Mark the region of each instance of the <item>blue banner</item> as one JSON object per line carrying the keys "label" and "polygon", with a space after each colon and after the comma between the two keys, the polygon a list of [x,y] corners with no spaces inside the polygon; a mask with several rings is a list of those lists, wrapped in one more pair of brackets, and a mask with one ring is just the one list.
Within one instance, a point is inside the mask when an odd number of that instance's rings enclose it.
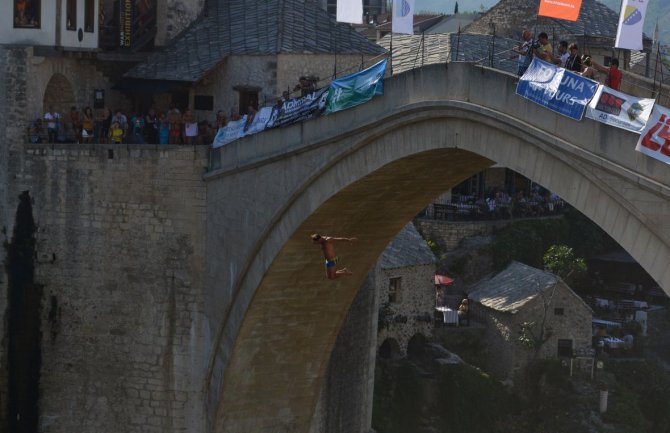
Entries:
{"label": "blue banner", "polygon": [[598,83],[575,73],[534,58],[527,70],[518,82],[516,93],[521,96],[562,115],[578,120],[582,119],[586,107],[595,94],[598,87]]}
{"label": "blue banner", "polygon": [[353,107],[371,100],[374,96],[383,94],[384,88],[384,76],[388,60],[384,59],[369,68],[354,74],[349,75],[331,82],[326,107],[328,113],[336,112]]}

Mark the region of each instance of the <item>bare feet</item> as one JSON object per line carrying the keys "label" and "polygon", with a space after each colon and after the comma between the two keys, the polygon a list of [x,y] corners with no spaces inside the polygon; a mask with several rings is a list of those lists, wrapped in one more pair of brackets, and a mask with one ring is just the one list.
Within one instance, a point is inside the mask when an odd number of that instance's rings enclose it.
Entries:
{"label": "bare feet", "polygon": [[339,276],[348,276],[352,275],[352,272],[346,268],[342,268],[338,270],[337,270],[336,274]]}

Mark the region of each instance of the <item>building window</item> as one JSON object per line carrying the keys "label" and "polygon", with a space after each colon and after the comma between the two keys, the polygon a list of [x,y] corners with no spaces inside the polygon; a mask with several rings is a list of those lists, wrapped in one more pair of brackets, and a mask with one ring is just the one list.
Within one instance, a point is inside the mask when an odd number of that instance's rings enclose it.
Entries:
{"label": "building window", "polygon": [[41,0],[14,0],[14,7],[13,11],[14,15],[14,28],[32,28],[39,29],[40,27]]}
{"label": "building window", "polygon": [[213,96],[203,95],[194,95],[194,109],[197,110],[212,111],[214,105],[213,100]]}
{"label": "building window", "polygon": [[401,302],[401,277],[395,277],[389,279],[389,303],[397,303]]}
{"label": "building window", "polygon": [[67,0],[66,7],[66,29],[74,31],[77,27],[77,0]]}
{"label": "building window", "polygon": [[564,314],[564,308],[555,308],[554,310],[554,314],[557,316],[563,316]]}
{"label": "building window", "polygon": [[239,114],[244,115],[248,114],[248,108],[252,107],[257,110],[258,108],[258,91],[249,89],[239,89]]}
{"label": "building window", "polygon": [[604,61],[603,63],[605,67],[609,67],[611,65],[612,57],[610,56],[604,56]]}
{"label": "building window", "polygon": [[573,340],[569,339],[558,339],[557,346],[557,357],[573,357]]}
{"label": "building window", "polygon": [[85,0],[84,9],[84,32],[94,32],[95,10],[95,4],[94,0]]}

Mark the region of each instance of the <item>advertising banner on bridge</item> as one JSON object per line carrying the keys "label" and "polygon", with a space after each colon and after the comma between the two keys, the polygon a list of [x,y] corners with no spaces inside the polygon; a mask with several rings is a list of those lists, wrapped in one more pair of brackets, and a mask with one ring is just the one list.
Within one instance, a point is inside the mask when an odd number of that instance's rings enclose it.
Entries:
{"label": "advertising banner on bridge", "polygon": [[250,122],[248,118],[243,129],[244,136],[251,135],[256,133],[261,132],[266,129],[267,124],[272,115],[273,107],[263,107],[254,115]]}
{"label": "advertising banner on bridge", "polygon": [[550,17],[572,21],[576,21],[578,18],[582,2],[582,0],[541,0],[540,3],[538,15]]}
{"label": "advertising banner on bridge", "polygon": [[273,112],[273,107],[263,107],[251,117],[247,115],[243,116],[240,120],[228,122],[226,126],[219,129],[213,143],[213,148],[217,148],[229,143],[239,138],[261,132],[266,129],[266,125],[271,117]]}
{"label": "advertising banner on bridge", "polygon": [[636,150],[646,155],[664,162],[670,165],[670,109],[655,104],[655,106],[645,128],[642,132],[636,147]]}
{"label": "advertising banner on bridge", "polygon": [[370,100],[377,95],[383,95],[384,89],[384,75],[386,70],[387,60],[385,59],[369,68],[359,72],[333,81],[330,86],[326,106],[328,114],[356,106]]}
{"label": "advertising banner on bridge", "polygon": [[240,120],[228,122],[225,127],[219,128],[215,137],[212,147],[217,148],[229,143],[243,136],[244,134],[244,127],[247,120],[247,116],[243,116]]}
{"label": "advertising banner on bridge", "polygon": [[591,101],[586,112],[586,117],[590,118],[609,125],[639,133],[644,129],[651,114],[655,101],[654,99],[646,99],[634,97],[617,91],[605,86],[600,85],[595,96]]}
{"label": "advertising banner on bridge", "polygon": [[547,108],[555,112],[579,121],[583,117],[586,106],[593,97],[597,89],[599,83],[572,72],[540,60],[538,58],[534,58],[524,75],[520,79],[517,86],[516,93],[521,96]]}
{"label": "advertising banner on bridge", "polygon": [[284,102],[279,110],[274,110],[267,124],[267,128],[284,126],[315,117],[321,114],[325,110],[326,99],[328,95],[328,88],[323,88],[302,97],[288,100]]}

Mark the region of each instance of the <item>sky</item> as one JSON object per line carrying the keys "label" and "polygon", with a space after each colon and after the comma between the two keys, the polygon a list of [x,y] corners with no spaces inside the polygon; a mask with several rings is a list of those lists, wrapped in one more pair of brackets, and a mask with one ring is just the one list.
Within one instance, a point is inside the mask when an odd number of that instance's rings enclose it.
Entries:
{"label": "sky", "polygon": [[415,7],[415,11],[426,11],[448,13],[450,14],[454,12],[454,8],[456,1],[458,1],[459,7],[459,12],[466,12],[479,11],[482,4],[485,10],[489,8],[498,2],[498,0],[416,0]]}

